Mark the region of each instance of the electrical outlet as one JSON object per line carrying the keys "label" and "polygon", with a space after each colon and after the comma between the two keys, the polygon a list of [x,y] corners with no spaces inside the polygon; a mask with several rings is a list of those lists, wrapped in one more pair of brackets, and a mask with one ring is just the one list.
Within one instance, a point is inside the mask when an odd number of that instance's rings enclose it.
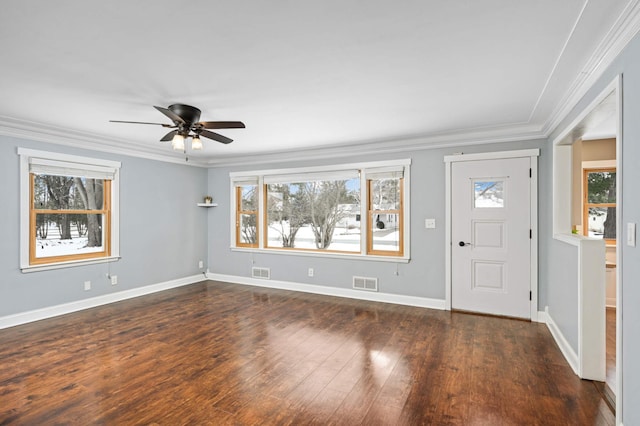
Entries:
{"label": "electrical outlet", "polygon": [[84,284],[84,289],[85,291],[89,291],[91,288],[91,281],[85,281]]}
{"label": "electrical outlet", "polygon": [[436,227],[436,220],[434,219],[428,218],[430,219],[425,219],[425,228],[428,229],[435,229]]}
{"label": "electrical outlet", "polygon": [[198,263],[198,266],[201,270],[204,266],[204,264],[202,260],[201,259]]}
{"label": "electrical outlet", "polygon": [[313,268],[309,268],[308,271],[308,275],[309,277],[313,277],[314,275],[314,270]]}
{"label": "electrical outlet", "polygon": [[116,285],[118,282],[118,277],[116,275],[112,275],[111,278],[111,285]]}

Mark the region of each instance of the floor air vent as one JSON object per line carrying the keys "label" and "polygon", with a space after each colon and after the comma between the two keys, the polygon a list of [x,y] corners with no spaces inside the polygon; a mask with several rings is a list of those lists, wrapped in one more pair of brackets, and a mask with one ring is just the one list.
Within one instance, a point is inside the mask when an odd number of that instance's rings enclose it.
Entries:
{"label": "floor air vent", "polygon": [[270,279],[270,269],[268,268],[256,267],[252,267],[252,277],[255,278],[266,279]]}
{"label": "floor air vent", "polygon": [[378,291],[378,278],[363,277],[353,276],[353,288],[355,289],[371,291]]}

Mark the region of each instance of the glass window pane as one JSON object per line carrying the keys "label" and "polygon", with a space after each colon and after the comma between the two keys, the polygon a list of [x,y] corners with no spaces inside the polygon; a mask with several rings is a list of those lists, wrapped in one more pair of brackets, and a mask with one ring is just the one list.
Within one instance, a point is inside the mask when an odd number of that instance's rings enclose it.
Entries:
{"label": "glass window pane", "polygon": [[40,210],[44,209],[61,210],[99,210],[103,208],[103,203],[104,197],[103,193],[104,181],[99,179],[92,179],[64,176],[36,175],[34,178],[34,208]]}
{"label": "glass window pane", "polygon": [[240,243],[245,244],[255,244],[257,240],[256,228],[257,220],[256,214],[240,214]]}
{"label": "glass window pane", "polygon": [[360,214],[360,179],[344,180],[280,183],[267,185],[267,247],[280,248],[292,248],[360,252],[360,224],[358,215]]}
{"label": "glass window pane", "polygon": [[400,178],[390,178],[388,179],[380,179],[372,180],[370,188],[371,192],[370,196],[371,200],[371,210],[400,210]]}
{"label": "glass window pane", "polygon": [[241,211],[256,211],[258,203],[257,190],[257,185],[246,185],[241,187],[241,195],[242,199],[241,204]]}
{"label": "glass window pane", "polygon": [[474,208],[504,208],[504,181],[496,180],[491,181],[474,181]]}
{"label": "glass window pane", "polygon": [[372,235],[373,240],[372,242],[373,250],[378,251],[393,251],[398,252],[400,249],[400,243],[399,214],[384,214],[372,213],[369,219],[371,221]]}
{"label": "glass window pane", "polygon": [[101,252],[105,250],[103,243],[103,215],[99,214],[36,214],[36,258],[56,256],[73,255],[88,253]]}
{"label": "glass window pane", "polygon": [[616,203],[616,172],[599,172],[588,172],[587,176],[588,196],[588,203]]}
{"label": "glass window pane", "polygon": [[616,207],[605,207],[603,208],[589,208],[588,221],[588,236],[590,237],[612,239],[616,238]]}

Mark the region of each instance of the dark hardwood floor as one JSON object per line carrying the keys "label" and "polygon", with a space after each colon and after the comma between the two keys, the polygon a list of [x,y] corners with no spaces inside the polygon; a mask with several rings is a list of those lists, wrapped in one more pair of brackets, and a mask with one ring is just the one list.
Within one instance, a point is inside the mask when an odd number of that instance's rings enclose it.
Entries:
{"label": "dark hardwood floor", "polygon": [[591,382],[580,380],[566,363],[545,325],[513,320],[227,284],[209,281],[0,331],[0,424],[40,425],[53,424],[266,425],[271,424],[422,425],[614,425],[614,418]]}

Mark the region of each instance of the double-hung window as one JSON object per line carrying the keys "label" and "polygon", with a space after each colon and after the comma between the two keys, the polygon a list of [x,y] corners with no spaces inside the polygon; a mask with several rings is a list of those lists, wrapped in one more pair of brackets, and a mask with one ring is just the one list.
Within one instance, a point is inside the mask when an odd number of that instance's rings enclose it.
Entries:
{"label": "double-hung window", "polygon": [[246,178],[234,182],[235,210],[235,239],[237,247],[257,247],[259,225],[258,208],[258,178]]}
{"label": "double-hung window", "polygon": [[367,220],[367,254],[394,256],[402,256],[404,247],[403,242],[403,191],[404,175],[403,170],[391,169],[376,171],[367,174],[368,203],[367,207],[368,213]]}
{"label": "double-hung window", "polygon": [[607,243],[611,244],[615,243],[616,235],[616,170],[614,166],[613,168],[583,168],[583,229],[584,235],[597,238],[603,238]]}
{"label": "double-hung window", "polygon": [[32,269],[65,266],[72,264],[107,260],[118,256],[118,179],[120,163],[83,157],[23,149],[19,149],[21,164],[21,268],[25,271]]}
{"label": "double-hung window", "polygon": [[408,175],[410,160],[391,161],[298,169],[283,169],[268,171],[230,173],[234,201],[232,243],[232,248],[249,248],[281,253],[321,253],[334,256],[345,255],[372,257],[408,258],[408,243],[405,237],[408,233],[407,209]]}

